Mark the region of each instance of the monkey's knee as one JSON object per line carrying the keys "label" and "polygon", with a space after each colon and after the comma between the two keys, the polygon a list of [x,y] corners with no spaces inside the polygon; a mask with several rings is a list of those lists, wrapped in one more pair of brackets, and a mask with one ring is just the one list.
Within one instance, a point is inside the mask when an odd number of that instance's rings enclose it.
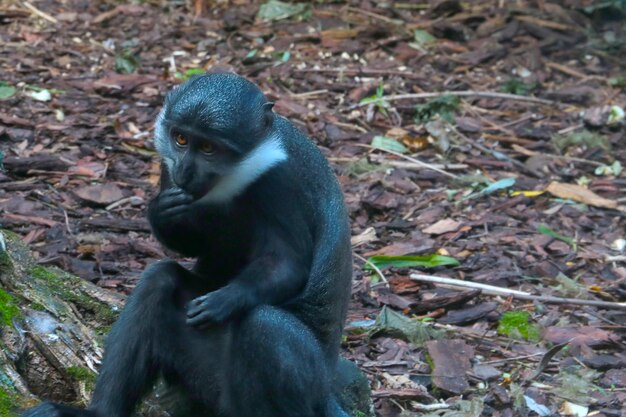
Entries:
{"label": "monkey's knee", "polygon": [[134,290],[131,299],[136,298],[147,298],[173,294],[180,286],[182,282],[184,274],[186,270],[181,265],[174,261],[165,259],[152,264],[145,269],[141,276],[138,284]]}
{"label": "monkey's knee", "polygon": [[146,268],[143,272],[137,285],[130,296],[119,320],[120,322],[143,323],[152,318],[157,318],[161,319],[167,314],[181,309],[182,305],[180,301],[180,289],[184,274],[186,270],[176,262],[171,260],[163,260],[155,263]]}
{"label": "monkey's knee", "polygon": [[[238,356],[233,358],[229,395],[225,397],[235,411],[234,415],[260,416],[269,415],[280,415],[286,417],[297,416],[301,417],[319,415],[315,412],[322,407],[330,392],[328,364],[320,346],[313,334],[305,325],[292,315],[278,308],[263,306],[252,311],[243,319],[236,339]],[[253,401],[242,401],[246,397]],[[277,398],[281,398],[279,402],[272,402]]]}

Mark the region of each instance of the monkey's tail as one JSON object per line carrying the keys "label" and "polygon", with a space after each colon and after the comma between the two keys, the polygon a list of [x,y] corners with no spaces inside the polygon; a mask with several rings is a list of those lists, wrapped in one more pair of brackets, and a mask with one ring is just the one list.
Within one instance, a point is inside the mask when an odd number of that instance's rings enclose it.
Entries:
{"label": "monkey's tail", "polygon": [[326,406],[326,410],[325,417],[350,417],[348,413],[342,408],[337,399],[335,395],[331,395],[328,400]]}

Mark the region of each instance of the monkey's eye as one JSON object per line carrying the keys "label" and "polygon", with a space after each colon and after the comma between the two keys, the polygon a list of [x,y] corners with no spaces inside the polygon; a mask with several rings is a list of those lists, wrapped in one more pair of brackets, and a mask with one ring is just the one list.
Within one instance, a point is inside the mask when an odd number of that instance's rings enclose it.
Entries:
{"label": "monkey's eye", "polygon": [[188,141],[186,137],[185,137],[181,134],[176,134],[175,137],[175,142],[180,146],[186,146],[188,143]]}
{"label": "monkey's eye", "polygon": [[200,151],[204,153],[209,154],[213,153],[215,149],[213,145],[211,143],[205,142],[199,146]]}

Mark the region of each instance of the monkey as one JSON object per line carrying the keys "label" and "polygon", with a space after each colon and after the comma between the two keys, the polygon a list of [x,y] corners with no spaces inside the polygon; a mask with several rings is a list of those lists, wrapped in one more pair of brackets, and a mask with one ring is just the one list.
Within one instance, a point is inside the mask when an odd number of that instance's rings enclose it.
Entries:
{"label": "monkey", "polygon": [[145,270],[108,337],[103,360],[90,405],[84,410],[47,402],[24,413],[24,417],[128,417],[159,376],[182,389],[203,414],[230,417],[348,417],[333,386],[352,281],[352,260],[349,223],[341,188],[329,164],[315,144],[284,117],[279,115],[257,85],[234,73],[207,73],[195,76],[170,91],[155,123],[155,147],[162,161],[160,193],[149,203],[148,218],[155,237],[167,248],[183,256],[197,259],[191,270],[172,260],[160,260]]}

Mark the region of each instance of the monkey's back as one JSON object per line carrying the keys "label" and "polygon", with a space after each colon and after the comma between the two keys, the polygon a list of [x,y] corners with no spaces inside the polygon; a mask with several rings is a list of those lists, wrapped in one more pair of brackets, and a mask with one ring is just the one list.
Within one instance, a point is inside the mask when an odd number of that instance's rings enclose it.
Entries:
{"label": "monkey's back", "polygon": [[350,239],[350,229],[342,192],[336,177],[325,158],[314,143],[285,118],[276,117],[275,126],[281,137],[286,138],[284,146],[292,163],[286,165],[291,172],[287,173],[293,184],[292,191],[296,200],[302,200],[296,209],[304,211],[305,220],[311,228],[312,244],[313,249],[309,277],[305,288],[300,296],[285,306],[313,329],[331,357],[335,357],[339,348],[340,340],[350,295],[352,276],[352,257]]}

